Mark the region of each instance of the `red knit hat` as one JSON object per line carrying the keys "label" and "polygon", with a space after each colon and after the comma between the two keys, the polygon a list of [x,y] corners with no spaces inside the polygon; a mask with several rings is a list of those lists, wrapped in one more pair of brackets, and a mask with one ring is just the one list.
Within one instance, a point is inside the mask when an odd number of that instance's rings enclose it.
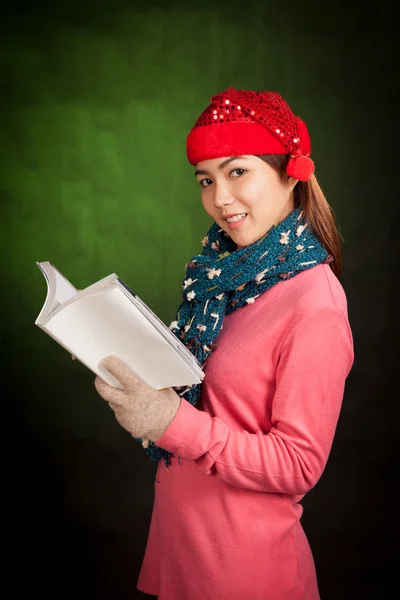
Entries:
{"label": "red knit hat", "polygon": [[230,156],[269,154],[290,154],[291,157],[286,168],[288,175],[302,181],[307,181],[314,172],[314,163],[309,156],[311,152],[310,138],[305,123],[293,113],[286,101],[276,92],[263,91],[259,92],[231,88],[211,98],[211,103],[200,116],[187,137],[186,145],[188,161],[193,165],[204,160]]}

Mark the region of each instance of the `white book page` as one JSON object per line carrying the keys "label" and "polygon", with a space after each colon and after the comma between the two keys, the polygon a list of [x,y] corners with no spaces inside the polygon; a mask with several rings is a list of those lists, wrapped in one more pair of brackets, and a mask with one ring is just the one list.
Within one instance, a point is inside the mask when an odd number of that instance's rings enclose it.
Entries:
{"label": "white book page", "polygon": [[200,362],[197,359],[188,349],[172,332],[150,308],[135,294],[128,287],[121,279],[117,277],[117,282],[121,287],[122,291],[127,294],[137,307],[147,318],[160,333],[175,349],[181,356],[185,362],[189,364],[193,370],[199,377],[203,377],[203,373]]}
{"label": "white book page", "polygon": [[76,288],[48,261],[38,262],[37,265],[42,272],[47,282],[47,294],[45,302],[41,311],[36,321],[36,325],[42,323],[45,318],[59,307],[77,294]]}
{"label": "white book page", "polygon": [[201,381],[204,375],[196,376],[183,359],[155,328],[127,296],[116,282],[107,282],[106,287],[100,286],[97,290],[91,285],[91,293],[79,293],[77,299],[68,302],[51,317],[43,327],[45,331],[85,365],[111,385],[121,387],[118,382],[99,364],[105,357],[112,354],[124,361],[138,377],[156,389],[174,386],[190,385]]}

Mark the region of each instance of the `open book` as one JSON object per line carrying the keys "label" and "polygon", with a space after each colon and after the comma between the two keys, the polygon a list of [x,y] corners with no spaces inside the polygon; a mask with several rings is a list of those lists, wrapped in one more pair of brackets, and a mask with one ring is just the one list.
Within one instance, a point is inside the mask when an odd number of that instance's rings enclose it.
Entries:
{"label": "open book", "polygon": [[107,355],[114,355],[123,360],[132,371],[146,383],[156,389],[185,386],[200,383],[204,377],[204,373],[198,360],[172,332],[135,293],[130,290],[116,274],[112,274],[100,280],[83,290],[78,291],[49,261],[36,263],[47,280],[47,297],[35,324],[44,331],[93,372],[114,387],[122,388],[121,384],[99,364]]}

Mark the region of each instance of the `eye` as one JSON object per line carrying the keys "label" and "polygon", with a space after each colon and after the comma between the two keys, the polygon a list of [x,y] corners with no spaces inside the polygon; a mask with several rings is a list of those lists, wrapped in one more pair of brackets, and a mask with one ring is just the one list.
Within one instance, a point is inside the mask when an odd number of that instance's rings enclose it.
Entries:
{"label": "eye", "polygon": [[205,182],[211,182],[212,184],[212,180],[208,178],[206,178],[199,181],[200,186],[204,188],[204,187],[208,187],[209,183],[205,184]]}
{"label": "eye", "polygon": [[237,168],[233,170],[230,172],[230,176],[233,173],[237,172],[239,177],[245,173],[246,171],[245,169]]}
{"label": "eye", "polygon": [[[248,172],[244,169],[240,168],[236,168],[229,172],[230,177],[233,173],[237,173],[236,174],[235,178],[242,176],[245,172]],[[199,183],[202,188],[208,187],[212,182],[212,180],[208,178],[207,178],[200,180]]]}

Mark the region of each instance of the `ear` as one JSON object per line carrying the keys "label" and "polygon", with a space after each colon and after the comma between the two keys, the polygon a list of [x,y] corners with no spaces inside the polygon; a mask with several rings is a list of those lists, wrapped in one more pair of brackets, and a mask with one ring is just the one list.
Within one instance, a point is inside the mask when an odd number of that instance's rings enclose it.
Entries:
{"label": "ear", "polygon": [[288,182],[289,192],[291,193],[294,189],[299,180],[297,179],[292,176],[288,176]]}

